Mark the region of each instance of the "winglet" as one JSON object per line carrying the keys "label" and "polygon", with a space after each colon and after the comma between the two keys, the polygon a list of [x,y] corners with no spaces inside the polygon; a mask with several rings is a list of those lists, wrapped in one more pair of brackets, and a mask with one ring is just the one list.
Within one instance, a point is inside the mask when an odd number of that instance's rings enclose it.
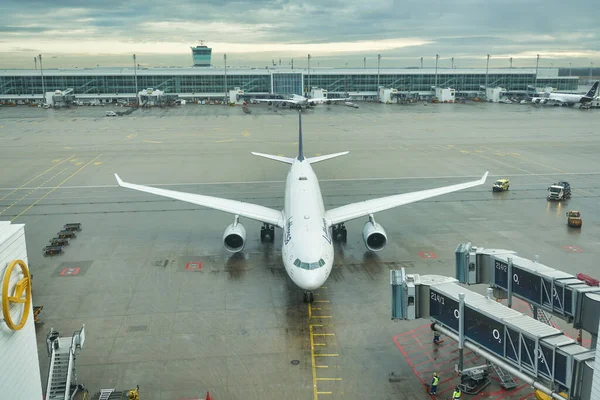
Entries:
{"label": "winglet", "polygon": [[485,183],[486,180],[488,176],[489,172],[490,171],[486,171],[486,172],[483,176],[480,181],[481,184]]}
{"label": "winglet", "polygon": [[123,186],[123,182],[117,174],[116,173],[114,174],[119,186]]}
{"label": "winglet", "polygon": [[305,159],[303,153],[303,147],[302,128],[302,122],[301,117],[302,113],[300,108],[299,110],[299,150],[298,157],[297,157],[299,161],[303,161]]}

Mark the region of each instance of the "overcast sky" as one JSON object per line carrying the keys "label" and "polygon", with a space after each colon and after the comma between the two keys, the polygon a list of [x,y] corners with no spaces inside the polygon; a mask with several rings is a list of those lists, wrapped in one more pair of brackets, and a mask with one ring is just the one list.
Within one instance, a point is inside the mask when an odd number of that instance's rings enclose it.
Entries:
{"label": "overcast sky", "polygon": [[45,68],[130,65],[132,53],[136,53],[141,65],[191,65],[190,47],[202,39],[213,49],[213,64],[223,65],[223,53],[227,53],[228,65],[266,66],[274,59],[288,65],[292,57],[299,68],[307,65],[307,53],[311,54],[311,66],[363,67],[363,56],[368,58],[368,66],[376,66],[377,53],[382,53],[381,67],[417,67],[422,56],[425,66],[435,66],[435,53],[440,55],[440,67],[450,67],[452,56],[457,67],[485,67],[486,54],[491,54],[491,67],[507,67],[511,56],[515,67],[535,66],[536,53],[541,55],[540,67],[561,66],[600,66],[600,46],[598,0],[559,1],[555,0],[403,0],[324,0],[320,1],[256,0],[179,0],[175,1],[139,0],[80,0],[1,0],[0,5],[0,68],[33,68],[33,57],[42,52]]}

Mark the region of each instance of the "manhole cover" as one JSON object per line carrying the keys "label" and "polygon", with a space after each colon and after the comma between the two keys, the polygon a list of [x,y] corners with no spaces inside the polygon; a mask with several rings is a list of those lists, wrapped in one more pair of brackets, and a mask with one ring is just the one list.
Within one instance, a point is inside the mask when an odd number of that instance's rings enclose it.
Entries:
{"label": "manhole cover", "polygon": [[293,365],[297,365],[301,362],[298,360],[292,360],[291,363]]}

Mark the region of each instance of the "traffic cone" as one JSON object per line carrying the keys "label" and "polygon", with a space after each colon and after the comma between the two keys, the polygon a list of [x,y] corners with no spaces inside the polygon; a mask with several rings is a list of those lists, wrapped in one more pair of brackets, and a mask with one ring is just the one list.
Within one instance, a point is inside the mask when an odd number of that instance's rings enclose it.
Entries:
{"label": "traffic cone", "polygon": [[582,333],[580,329],[578,332],[578,334],[576,340],[576,341],[580,346],[582,343]]}
{"label": "traffic cone", "polygon": [[213,400],[211,396],[210,395],[209,391],[208,390],[206,396],[205,400]]}

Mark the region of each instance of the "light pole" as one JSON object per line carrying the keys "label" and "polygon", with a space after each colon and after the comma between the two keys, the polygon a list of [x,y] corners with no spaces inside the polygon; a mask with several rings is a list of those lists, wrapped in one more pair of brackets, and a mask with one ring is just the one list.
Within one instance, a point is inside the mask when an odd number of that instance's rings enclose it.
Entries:
{"label": "light pole", "polygon": [[292,57],[291,62],[291,68],[293,71],[294,67],[294,60]]}
{"label": "light pole", "polygon": [[137,79],[137,71],[136,54],[133,54],[134,72],[135,93],[136,101],[136,105],[140,106],[139,105],[139,93]]}
{"label": "light pole", "polygon": [[454,69],[454,57],[452,57],[451,60],[451,68]]}
{"label": "light pole", "polygon": [[510,70],[512,70],[513,62],[513,57],[511,57],[510,60]]}
{"label": "light pole", "polygon": [[420,60],[420,69],[423,69],[423,57],[421,57]]}
{"label": "light pole", "polygon": [[364,69],[366,69],[366,57],[364,57],[363,60]]}
{"label": "light pole", "polygon": [[377,91],[379,91],[380,79],[380,66],[381,54],[378,54],[377,72]]}
{"label": "light pole", "polygon": [[539,54],[537,54],[536,66],[535,81],[535,87],[537,87],[538,70],[539,66]]}
{"label": "light pole", "polygon": [[440,55],[436,54],[436,58],[435,75],[435,87],[437,90],[438,80],[438,64],[439,56]]}
{"label": "light pole", "polygon": [[225,102],[228,103],[227,94],[228,96],[227,89],[227,56],[228,55],[224,54],[224,79],[225,97]]}
{"label": "light pole", "polygon": [[39,53],[40,70],[41,74],[42,92],[42,102],[45,103],[45,87],[43,74],[42,55],[40,54]]}
{"label": "light pole", "polygon": [[570,61],[569,64],[569,76],[571,76],[572,63]]}
{"label": "light pole", "polygon": [[488,79],[489,63],[490,56],[488,53],[487,55],[486,72],[485,80],[486,98],[487,98]]}
{"label": "light pole", "polygon": [[308,54],[308,81],[307,96],[308,98],[308,92],[309,94],[311,90],[310,81],[310,64],[311,56],[312,55]]}
{"label": "light pole", "polygon": [[37,69],[37,57],[34,57],[34,65],[36,71]]}
{"label": "light pole", "polygon": [[590,62],[590,69],[589,78],[591,84],[592,79],[593,63],[594,62]]}

